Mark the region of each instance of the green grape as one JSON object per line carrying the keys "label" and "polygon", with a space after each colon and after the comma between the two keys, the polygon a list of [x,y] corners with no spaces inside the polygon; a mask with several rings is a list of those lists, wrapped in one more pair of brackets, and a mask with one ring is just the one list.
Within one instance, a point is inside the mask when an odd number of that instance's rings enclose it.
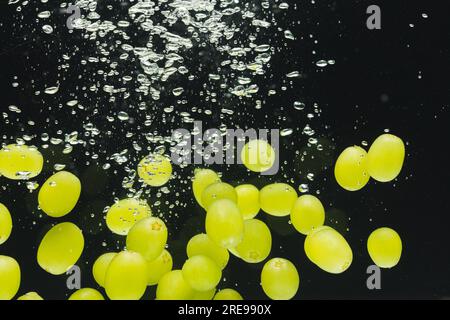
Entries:
{"label": "green grape", "polygon": [[272,147],[267,141],[261,140],[252,140],[247,143],[243,148],[241,152],[241,160],[244,165],[251,171],[256,172],[264,172],[271,169],[274,164],[276,159],[276,155],[275,151]]}
{"label": "green grape", "polygon": [[148,273],[148,285],[156,285],[164,275],[172,270],[173,265],[173,261],[172,257],[168,251],[165,248],[159,257],[152,261],[147,261]]}
{"label": "green grape", "polygon": [[259,190],[254,186],[250,184],[246,184],[235,187],[237,195],[237,204],[239,209],[242,214],[244,219],[246,220],[254,218],[260,211],[260,199],[259,201],[260,194]]}
{"label": "green grape", "polygon": [[240,293],[233,289],[223,289],[216,293],[216,294],[213,299],[214,300],[230,300],[228,301],[235,300],[244,300]]}
{"label": "green grape", "polygon": [[156,300],[190,300],[194,298],[195,292],[191,287],[185,280],[181,270],[174,270],[165,274],[160,280],[157,287],[156,294]]}
{"label": "green grape", "polygon": [[112,300],[139,300],[144,294],[146,290],[148,279],[147,261],[139,253],[130,251],[122,251],[115,256],[111,261],[106,273],[105,282],[105,290],[108,297]]}
{"label": "green grape", "polygon": [[294,204],[297,199],[297,193],[295,189],[289,185],[284,183],[275,183],[266,186],[260,190],[260,202],[262,210],[271,215],[280,217],[289,215]]}
{"label": "green grape", "polygon": [[105,300],[102,294],[98,291],[94,289],[90,288],[83,288],[76,291],[70,296],[68,300]]}
{"label": "green grape", "polygon": [[336,162],[334,171],[336,180],[341,187],[349,191],[356,191],[362,189],[369,181],[370,177],[367,171],[367,152],[362,148],[357,146],[353,146],[345,149],[339,156]]}
{"label": "green grape", "polygon": [[185,280],[194,290],[201,291],[208,291],[214,289],[219,282],[222,276],[222,272],[219,266],[215,262],[215,261],[206,256],[201,255],[197,255],[190,258],[185,262],[182,268],[182,273]]}
{"label": "green grape", "polygon": [[108,211],[106,217],[106,222],[108,227],[113,233],[121,235],[127,235],[132,226],[138,221],[147,217],[151,216],[151,210],[146,201],[138,199],[132,198],[128,198],[119,201],[112,206]]}
{"label": "green grape", "polygon": [[73,223],[65,222],[56,225],[48,231],[40,243],[37,254],[37,260],[42,269],[54,275],[59,275],[63,274],[71,268],[75,264],[82,254],[84,247],[84,238],[81,230]]}
{"label": "green grape", "polygon": [[0,255],[0,300],[11,300],[15,296],[19,289],[21,281],[21,272],[20,267],[17,261],[13,258],[8,256]]}
{"label": "green grape", "polygon": [[0,245],[6,242],[10,236],[11,234],[13,225],[12,224],[12,219],[9,211],[6,206],[4,206],[1,202],[0,204]]}
{"label": "green grape", "polygon": [[312,195],[303,195],[298,198],[293,207],[290,215],[291,221],[296,230],[301,233],[305,235],[309,234],[312,230],[321,226],[322,226],[325,220],[325,210],[320,200],[316,197]]}
{"label": "green grape", "polygon": [[16,299],[19,300],[44,300],[38,293],[34,292],[29,292],[23,295]]}
{"label": "green grape", "polygon": [[261,262],[267,258],[270,253],[272,244],[272,237],[269,229],[265,223],[256,219],[244,220],[244,234],[243,239],[241,243],[237,245],[235,249],[241,259],[248,263],[257,263]]}
{"label": "green grape", "polygon": [[201,200],[202,200],[202,195],[204,190],[210,185],[221,181],[217,173],[212,170],[208,169],[196,169],[194,173],[194,177],[192,186],[194,195],[197,202],[198,203],[203,207]]}
{"label": "green grape", "polygon": [[148,261],[152,261],[160,256],[164,249],[167,242],[168,235],[168,231],[164,221],[156,217],[148,217],[137,222],[130,230],[126,239],[126,244],[128,249],[139,253]]}
{"label": "green grape", "polygon": [[273,300],[288,300],[293,298],[297,292],[299,287],[299,275],[296,268],[289,260],[282,258],[274,258],[265,263],[261,273],[261,285],[266,295]]}
{"label": "green grape", "polygon": [[376,265],[382,268],[391,268],[397,265],[401,257],[402,249],[402,242],[400,237],[396,231],[390,228],[384,227],[374,230],[370,235],[367,242],[367,249],[370,256]]}
{"label": "green grape", "polygon": [[207,210],[212,203],[218,200],[223,199],[227,199],[232,201],[236,203],[237,201],[237,195],[235,189],[230,185],[226,183],[220,182],[212,184],[205,188],[202,194],[202,203],[203,207]]}
{"label": "green grape", "polygon": [[391,181],[398,176],[402,168],[405,156],[405,146],[402,140],[397,136],[390,134],[383,134],[374,141],[369,150],[367,157],[367,169],[370,176],[374,179],[381,182],[386,182]]}
{"label": "green grape", "polygon": [[103,254],[97,258],[93,265],[92,270],[93,276],[95,280],[98,284],[99,286],[104,287],[105,283],[105,279],[107,270],[111,261],[117,254],[118,253],[116,253],[112,252]]}
{"label": "green grape", "polygon": [[139,177],[143,180],[145,184],[155,187],[159,187],[165,184],[170,180],[172,173],[172,165],[169,158],[163,155],[159,154],[150,154],[141,160],[138,166],[138,173]]}
{"label": "green grape", "polygon": [[79,179],[71,173],[66,171],[60,171],[49,178],[42,186],[39,191],[38,198],[38,202],[41,209],[49,216],[57,218],[65,215],[72,211],[79,199],[81,191],[81,184]]}
{"label": "green grape", "polygon": [[205,224],[206,232],[209,238],[223,248],[234,248],[242,241],[244,228],[243,217],[235,203],[227,199],[220,199],[222,200],[215,201],[209,208],[207,212]]}
{"label": "green grape", "polygon": [[187,252],[187,256],[190,258],[197,255],[203,255],[208,257],[215,261],[218,266],[223,270],[226,266],[228,262],[229,258],[229,254],[226,248],[221,247],[210,239],[207,234],[198,234],[191,238],[188,243],[186,248]]}
{"label": "green grape", "polygon": [[307,257],[315,264],[324,271],[335,274],[341,273],[348,269],[352,262],[353,256],[351,248],[343,236],[329,226],[321,226],[309,233],[305,240],[304,247]]}
{"label": "green grape", "polygon": [[13,144],[3,147],[0,151],[0,174],[9,179],[16,180],[27,180],[36,177],[42,171],[43,165],[43,157],[36,147],[23,145],[17,145]]}
{"label": "green grape", "polygon": [[213,289],[206,291],[195,291],[194,289],[194,293],[192,297],[192,300],[200,300],[205,301],[212,300],[216,292],[216,288],[213,288]]}

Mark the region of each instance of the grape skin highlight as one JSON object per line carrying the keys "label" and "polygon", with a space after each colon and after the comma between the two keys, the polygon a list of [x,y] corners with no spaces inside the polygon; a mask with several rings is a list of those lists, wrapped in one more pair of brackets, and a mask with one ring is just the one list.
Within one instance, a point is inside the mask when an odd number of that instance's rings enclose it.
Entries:
{"label": "grape skin highlight", "polygon": [[261,273],[261,283],[263,290],[270,299],[275,300],[288,300],[294,297],[298,290],[300,281],[298,272],[296,268],[289,260],[282,258],[274,258],[265,263]]}
{"label": "grape skin highlight", "polygon": [[391,268],[397,265],[400,260],[402,251],[402,242],[400,237],[396,231],[390,228],[384,227],[374,230],[370,235],[367,242],[367,249],[370,256],[376,265],[382,268]]}

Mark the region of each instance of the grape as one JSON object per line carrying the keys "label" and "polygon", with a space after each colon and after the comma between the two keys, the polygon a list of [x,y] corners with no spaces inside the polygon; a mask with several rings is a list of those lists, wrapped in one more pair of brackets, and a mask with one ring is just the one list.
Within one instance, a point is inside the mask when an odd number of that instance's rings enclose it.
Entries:
{"label": "grape", "polygon": [[113,258],[107,270],[105,280],[105,290],[108,297],[112,300],[139,300],[144,294],[147,286],[148,278],[147,261],[138,253],[130,251],[122,251]]}
{"label": "grape", "polygon": [[194,195],[197,202],[203,207],[201,200],[203,192],[208,186],[214,183],[219,182],[221,181],[217,173],[209,169],[196,169],[194,175],[193,184],[192,186]]}
{"label": "grape", "polygon": [[402,242],[400,237],[396,231],[390,228],[384,227],[374,230],[370,235],[367,242],[367,249],[370,256],[376,265],[382,268],[391,268],[398,264],[401,256],[402,250]]}
{"label": "grape", "polygon": [[21,281],[21,273],[20,266],[14,258],[7,256],[0,255],[0,300],[11,300],[15,296],[19,289]]}
{"label": "grape", "polygon": [[84,247],[84,238],[81,230],[73,223],[66,222],[58,224],[49,230],[43,238],[38,248],[37,257],[38,264],[46,271],[54,275],[59,275],[63,274],[71,268],[75,264],[82,254]]}
{"label": "grape", "polygon": [[305,235],[309,234],[312,230],[321,226],[322,226],[325,220],[325,211],[323,206],[320,200],[316,197],[312,195],[303,195],[298,198],[294,205],[292,209],[290,218],[292,223],[296,230]]}
{"label": "grape", "polygon": [[93,276],[95,280],[98,284],[99,286],[104,287],[105,283],[105,279],[107,270],[111,261],[117,254],[118,253],[111,252],[109,253],[105,253],[98,257],[93,266],[92,269]]}
{"label": "grape", "polygon": [[4,206],[1,202],[0,205],[0,245],[6,242],[10,236],[11,235],[12,227],[12,219],[9,211],[6,206]]}
{"label": "grape", "polygon": [[235,189],[237,194],[237,204],[239,209],[242,214],[244,219],[252,219],[257,215],[260,210],[259,191],[256,187],[250,184],[245,184],[236,187]]}
{"label": "grape", "polygon": [[237,203],[237,195],[235,189],[231,185],[222,182],[218,182],[210,185],[206,187],[202,194],[202,203],[203,207],[207,210],[211,204],[215,201],[222,199],[227,199]]}
{"label": "grape", "polygon": [[274,165],[276,157],[275,151],[267,141],[261,140],[252,140],[246,144],[243,148],[241,152],[241,160],[244,165],[251,171],[256,172],[264,172],[270,169]]}
{"label": "grape", "polygon": [[216,292],[216,288],[213,288],[213,289],[206,291],[198,291],[194,290],[194,293],[192,297],[192,300],[204,300],[202,301],[212,300]]}
{"label": "grape", "polygon": [[138,221],[152,215],[151,214],[151,210],[146,201],[138,199],[131,198],[121,200],[116,203],[108,210],[106,218],[106,222],[108,227],[113,233],[121,235],[127,235],[132,226]]}
{"label": "grape", "polygon": [[148,217],[137,222],[130,230],[126,239],[126,244],[128,249],[139,253],[148,261],[151,261],[159,257],[163,251],[167,241],[168,235],[168,231],[164,222],[160,219],[156,217]]}
{"label": "grape", "polygon": [[256,219],[244,220],[244,234],[242,242],[237,245],[235,249],[238,254],[240,258],[249,263],[258,263],[262,261],[267,258],[270,253],[272,244],[272,237],[269,229],[265,223]]}
{"label": "grape", "polygon": [[4,147],[0,151],[0,174],[9,179],[16,180],[27,180],[36,177],[42,171],[43,165],[43,157],[36,147],[12,144]]}
{"label": "grape", "polygon": [[29,292],[23,295],[16,299],[19,300],[44,300],[38,293],[34,292]]}
{"label": "grape", "polygon": [[209,208],[207,212],[205,224],[206,232],[210,239],[223,248],[232,248],[237,246],[242,240],[244,227],[243,218],[236,204],[228,199],[222,199],[221,200],[215,201]]}
{"label": "grape", "polygon": [[287,184],[283,183],[275,183],[266,186],[260,190],[260,202],[262,210],[271,215],[276,216],[285,216],[289,215],[294,204],[297,199],[297,193],[294,188]]}
{"label": "grape", "polygon": [[83,288],[76,291],[70,296],[68,300],[105,300],[102,294],[98,291],[94,289],[90,288]]}
{"label": "grape", "polygon": [[173,261],[172,257],[168,251],[164,249],[160,256],[154,260],[147,263],[148,273],[148,285],[156,285],[164,275],[172,270],[173,265]]}
{"label": "grape", "polygon": [[49,178],[42,186],[38,195],[38,202],[41,209],[49,216],[57,218],[65,215],[72,211],[79,199],[81,191],[81,185],[80,181],[76,176],[69,172],[64,171],[60,171]]}
{"label": "grape", "polygon": [[232,289],[223,289],[216,293],[216,294],[213,299],[214,300],[243,300],[243,298],[236,290]]}
{"label": "grape", "polygon": [[315,264],[324,271],[335,274],[341,273],[348,269],[352,262],[353,256],[351,248],[343,236],[329,226],[322,226],[309,233],[305,240],[304,247],[307,257]]}
{"label": "grape", "polygon": [[157,154],[151,154],[142,159],[138,166],[138,175],[147,185],[155,187],[159,187],[167,183],[171,177],[172,173],[172,166],[169,158],[163,155]]}
{"label": "grape", "polygon": [[165,274],[160,280],[157,287],[156,294],[156,300],[189,300],[193,299],[195,293],[191,286],[186,282],[184,278],[181,270],[174,270]]}
{"label": "grape", "polygon": [[402,168],[405,156],[405,147],[403,141],[397,136],[390,134],[383,134],[374,141],[369,150],[367,157],[367,169],[370,176],[374,179],[381,182],[386,182],[391,181],[398,176]]}
{"label": "grape", "polygon": [[299,286],[299,275],[296,268],[289,260],[281,258],[274,258],[265,263],[261,273],[261,283],[263,290],[267,296],[273,300],[288,300],[294,297],[298,290]]}
{"label": "grape", "polygon": [[369,181],[370,177],[367,171],[367,152],[362,148],[357,146],[353,146],[345,149],[339,156],[336,162],[334,171],[336,180],[341,187],[349,191],[356,191],[362,189]]}
{"label": "grape", "polygon": [[197,255],[203,255],[208,257],[215,261],[218,266],[223,270],[226,266],[228,262],[229,258],[229,254],[226,248],[221,247],[210,239],[207,234],[198,234],[190,239],[188,243],[186,248],[187,252],[187,256],[190,258]]}
{"label": "grape", "polygon": [[185,280],[194,290],[201,291],[208,291],[214,289],[219,282],[222,276],[222,272],[219,266],[211,259],[206,256],[201,255],[197,255],[190,258],[185,262],[182,268],[182,273]]}

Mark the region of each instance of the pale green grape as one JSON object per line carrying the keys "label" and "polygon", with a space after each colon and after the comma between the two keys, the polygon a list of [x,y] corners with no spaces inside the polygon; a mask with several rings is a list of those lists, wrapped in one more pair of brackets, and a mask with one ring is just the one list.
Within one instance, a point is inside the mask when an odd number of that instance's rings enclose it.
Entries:
{"label": "pale green grape", "polygon": [[336,180],[341,187],[349,191],[356,191],[362,189],[369,181],[370,177],[367,171],[367,152],[362,148],[357,146],[353,146],[345,149],[339,156],[336,162],[334,171]]}
{"label": "pale green grape", "polygon": [[398,176],[402,168],[405,156],[405,147],[403,141],[397,136],[390,134],[383,134],[374,141],[369,150],[367,157],[367,170],[370,176],[374,179],[381,182],[386,182],[391,181]]}
{"label": "pale green grape", "polygon": [[20,267],[17,261],[13,258],[8,256],[0,255],[0,300],[11,300],[15,296],[19,289],[21,281],[21,272]]}
{"label": "pale green grape", "polygon": [[97,258],[93,265],[92,270],[93,276],[98,285],[104,288],[106,273],[110,263],[112,260],[117,254],[118,253],[116,253],[112,252],[103,254]]}
{"label": "pale green grape", "polygon": [[148,281],[148,275],[147,262],[140,253],[129,251],[122,251],[115,256],[111,261],[107,270],[105,280],[105,290],[108,297],[112,300],[139,300],[144,295]]}
{"label": "pale green grape", "polygon": [[151,210],[146,201],[133,198],[127,198],[119,201],[112,206],[108,211],[106,217],[106,222],[108,227],[113,233],[121,235],[127,235],[132,226],[138,221],[152,215],[151,214]]}
{"label": "pale green grape", "polygon": [[196,169],[194,173],[194,176],[192,186],[194,195],[197,202],[203,207],[202,202],[202,195],[204,190],[210,185],[221,181],[217,173],[212,170],[208,169]]}
{"label": "pale green grape", "polygon": [[236,247],[242,240],[244,227],[243,218],[236,204],[230,200],[226,199],[222,199],[214,202],[209,208],[206,217],[205,226],[208,237],[220,246],[227,249]]}
{"label": "pale green grape", "polygon": [[98,291],[94,289],[90,288],[83,288],[76,291],[70,296],[68,300],[105,300],[102,294]]}
{"label": "pale green grape", "polygon": [[0,245],[6,242],[10,236],[11,234],[13,225],[12,224],[12,219],[9,211],[6,206],[4,206],[1,202],[0,204]]}
{"label": "pale green grape", "polygon": [[190,300],[194,298],[195,293],[191,286],[186,282],[184,278],[181,270],[174,270],[165,274],[160,280],[157,287],[156,294],[156,300]]}
{"label": "pale green grape", "polygon": [[256,219],[244,220],[244,234],[242,242],[237,245],[235,249],[238,254],[240,258],[249,263],[258,263],[266,259],[270,253],[272,244],[272,237],[269,229],[265,223]]}
{"label": "pale green grape", "polygon": [[244,300],[240,293],[233,289],[223,289],[216,293],[216,294],[213,299],[214,300],[230,300],[228,301],[235,300]]}
{"label": "pale green grape", "polygon": [[74,223],[65,222],[56,225],[48,231],[40,243],[37,254],[37,260],[42,269],[52,274],[57,275],[63,274],[75,264],[82,254],[84,247],[84,238],[81,230]]}
{"label": "pale green grape", "polygon": [[172,270],[173,264],[173,260],[171,255],[165,248],[160,256],[152,261],[147,262],[148,270],[148,285],[156,285],[164,275]]}
{"label": "pale green grape", "polygon": [[16,299],[19,300],[44,300],[38,293],[34,292],[29,292],[23,295]]}
{"label": "pale green grape", "polygon": [[252,140],[246,144],[243,148],[241,152],[241,160],[244,165],[251,171],[258,172],[264,172],[270,169],[274,164],[276,159],[276,155],[275,151],[272,147],[267,141],[261,140]]}
{"label": "pale green grape", "polygon": [[43,157],[36,147],[32,147],[24,145],[17,145],[13,144],[3,147],[0,151],[0,175],[13,180],[27,180],[36,177],[42,171],[43,165]]}
{"label": "pale green grape", "polygon": [[150,262],[160,256],[164,249],[168,238],[168,231],[164,221],[156,217],[148,217],[137,222],[130,230],[126,239],[126,244],[128,249],[139,253]]}
{"label": "pale green grape", "polygon": [[192,297],[192,300],[201,300],[203,301],[212,300],[216,292],[216,288],[213,288],[213,289],[206,291],[198,291],[194,290],[194,293]]}
{"label": "pale green grape", "polygon": [[265,263],[261,273],[261,283],[263,290],[267,296],[273,300],[288,300],[293,298],[297,292],[299,287],[299,275],[296,268],[289,260],[282,258],[274,258]]}
{"label": "pale green grape", "polygon": [[237,195],[237,205],[245,220],[254,218],[260,210],[260,199],[259,201],[260,194],[259,190],[254,186],[250,184],[243,184],[245,185],[240,185],[235,188]]}
{"label": "pale green grape", "polygon": [[206,256],[201,255],[197,255],[190,258],[185,262],[182,269],[183,277],[188,284],[195,290],[200,291],[208,291],[216,287],[220,280],[222,276],[222,272],[219,266],[215,262],[215,261]]}
{"label": "pale green grape", "polygon": [[172,165],[169,158],[163,155],[159,154],[151,154],[142,159],[138,166],[138,174],[141,179],[148,185],[155,187],[161,186],[165,184],[170,180],[172,173]]}
{"label": "pale green grape", "polygon": [[229,255],[228,250],[220,246],[214,242],[209,238],[207,234],[198,234],[190,239],[188,243],[186,248],[187,252],[187,256],[190,258],[197,255],[203,255],[208,257],[215,261],[218,266],[223,270],[226,266],[229,259]]}
{"label": "pale green grape", "polygon": [[41,209],[49,216],[57,218],[65,215],[72,211],[79,199],[81,191],[81,184],[79,179],[71,173],[66,171],[61,171],[51,176],[45,183],[44,183],[39,191],[38,198],[38,202]]}
{"label": "pale green grape", "polygon": [[223,199],[227,199],[237,203],[237,195],[235,189],[230,185],[226,183],[220,182],[212,184],[205,188],[202,194],[202,203],[203,207],[207,210],[212,203],[218,200]]}
{"label": "pale green grape", "polygon": [[297,193],[294,188],[287,184],[283,183],[274,183],[266,186],[260,190],[260,202],[262,210],[271,215],[276,216],[285,216],[289,215],[294,204],[297,199]]}
{"label": "pale green grape", "polygon": [[320,200],[316,197],[312,195],[303,195],[298,198],[293,207],[290,215],[291,221],[296,230],[305,235],[309,234],[312,230],[321,226],[322,226],[325,220],[325,210]]}
{"label": "pale green grape", "polygon": [[402,242],[400,237],[396,231],[390,228],[384,227],[374,230],[370,235],[367,242],[367,249],[370,256],[376,265],[382,268],[391,268],[397,265],[401,257],[402,249]]}

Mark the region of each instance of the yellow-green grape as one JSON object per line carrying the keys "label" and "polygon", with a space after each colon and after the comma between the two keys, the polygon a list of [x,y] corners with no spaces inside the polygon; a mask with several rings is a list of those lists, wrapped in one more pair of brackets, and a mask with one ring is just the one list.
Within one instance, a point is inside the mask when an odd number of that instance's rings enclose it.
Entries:
{"label": "yellow-green grape", "polygon": [[322,226],[309,233],[305,240],[304,247],[307,257],[315,264],[324,271],[335,274],[341,273],[348,269],[352,262],[353,256],[351,248],[345,239],[340,233],[328,226]]}
{"label": "yellow-green grape", "polygon": [[206,291],[198,291],[194,290],[194,293],[192,297],[192,300],[201,300],[203,301],[212,300],[216,292],[216,288],[213,288],[213,289]]}
{"label": "yellow-green grape", "polygon": [[222,276],[222,272],[219,266],[210,258],[206,256],[201,255],[197,255],[190,258],[183,264],[182,271],[183,277],[186,281],[194,290],[201,291],[208,291],[216,287],[217,284],[219,283]]}
{"label": "yellow-green grape", "polygon": [[168,232],[166,225],[160,218],[154,217],[148,217],[136,223],[130,230],[126,239],[127,249],[140,253],[146,260],[151,261],[159,257],[163,251],[167,242]]}
{"label": "yellow-green grape", "polygon": [[207,234],[202,234],[194,235],[189,241],[186,248],[188,258],[198,255],[203,255],[208,257],[215,261],[218,266],[223,270],[226,266],[229,259],[229,255],[228,250],[220,246],[210,239]]}
{"label": "yellow-green grape", "polygon": [[147,261],[148,273],[148,285],[156,285],[164,275],[172,270],[173,264],[173,260],[171,255],[165,248],[159,257],[152,261]]}
{"label": "yellow-green grape", "polygon": [[194,196],[197,202],[203,207],[202,202],[202,195],[204,190],[210,185],[221,181],[217,173],[212,170],[208,169],[196,169],[194,173],[193,183],[192,185]]}
{"label": "yellow-green grape", "polygon": [[254,186],[250,184],[246,184],[235,187],[237,195],[237,201],[238,207],[245,220],[254,218],[260,210],[260,199],[259,201],[260,194],[259,190]]}
{"label": "yellow-green grape", "polygon": [[273,300],[288,300],[294,297],[298,290],[300,281],[298,272],[295,266],[289,260],[282,258],[274,258],[265,263],[261,273],[261,285],[266,295]]}
{"label": "yellow-green grape", "polygon": [[70,296],[68,300],[105,300],[102,294],[98,291],[94,289],[90,288],[83,288],[76,291]]}
{"label": "yellow-green grape", "polygon": [[240,293],[233,289],[223,289],[216,293],[216,294],[213,299],[214,300],[243,300],[243,298]]}
{"label": "yellow-green grape", "polygon": [[37,260],[39,265],[46,271],[54,275],[59,275],[63,274],[75,264],[82,254],[84,247],[84,238],[81,230],[73,223],[65,222],[56,225],[48,231],[40,243],[37,254]]}
{"label": "yellow-green grape", "polygon": [[165,274],[160,280],[157,287],[156,294],[156,300],[189,300],[193,299],[195,292],[190,285],[186,282],[184,278],[181,270],[174,270]]}
{"label": "yellow-green grape", "polygon": [[11,234],[12,228],[12,219],[9,210],[4,205],[0,203],[0,245],[6,242],[7,241]]}
{"label": "yellow-green grape", "polygon": [[118,253],[116,253],[112,252],[103,254],[97,258],[93,265],[92,270],[93,276],[95,280],[98,284],[99,286],[104,287],[105,283],[105,279],[107,270],[112,260],[117,254]]}
{"label": "yellow-green grape", "polygon": [[242,241],[244,228],[244,220],[236,204],[230,200],[226,199],[222,199],[214,202],[208,209],[205,222],[206,233],[210,239],[223,248],[234,248]]}
{"label": "yellow-green grape", "polygon": [[339,156],[336,162],[334,171],[336,180],[341,187],[349,191],[356,191],[362,189],[366,185],[370,178],[370,177],[367,171],[367,152],[362,148],[357,146],[353,146],[345,149]]}
{"label": "yellow-green grape", "polygon": [[276,216],[285,216],[289,215],[294,204],[297,199],[297,193],[295,189],[289,185],[284,183],[275,183],[266,186],[260,190],[260,203],[262,210],[271,215]]}
{"label": "yellow-green grape", "polygon": [[400,237],[396,231],[390,228],[384,227],[374,230],[370,235],[367,242],[367,247],[369,255],[376,265],[382,268],[391,268],[398,264],[401,256],[402,250],[402,242]]}
{"label": "yellow-green grape", "polygon": [[244,165],[251,171],[256,172],[264,172],[271,169],[274,164],[276,159],[276,155],[275,151],[271,145],[267,141],[261,140],[252,140],[246,144],[243,148],[241,152],[241,160]]}
{"label": "yellow-green grape", "polygon": [[51,177],[44,183],[39,191],[38,198],[38,202],[41,209],[48,215],[56,218],[64,216],[73,210],[80,196],[81,190],[81,184],[79,179],[71,173],[66,171],[61,171],[51,176]]}
{"label": "yellow-green grape", "polygon": [[367,169],[370,176],[374,179],[381,182],[386,182],[391,181],[398,176],[402,168],[405,156],[405,146],[401,138],[391,134],[383,134],[376,139],[371,146],[368,152],[367,159]]}
{"label": "yellow-green grape", "polygon": [[128,251],[122,251],[113,258],[107,270],[105,281],[105,290],[108,297],[112,300],[139,300],[144,295],[148,281],[148,275],[147,262],[142,255],[136,252]]}
{"label": "yellow-green grape", "polygon": [[258,263],[266,259],[270,253],[272,244],[272,237],[269,229],[265,223],[256,219],[244,220],[244,234],[242,242],[234,248],[238,254],[240,258],[249,263]]}
{"label": "yellow-green grape", "polygon": [[309,234],[312,230],[321,226],[322,226],[325,220],[325,211],[323,206],[320,200],[316,197],[312,195],[303,195],[298,198],[293,207],[290,215],[291,221],[296,230],[301,233],[305,235]]}
{"label": "yellow-green grape", "polygon": [[227,199],[237,203],[237,195],[235,189],[230,185],[226,183],[220,182],[212,184],[205,188],[202,194],[202,203],[203,207],[207,210],[211,204],[215,201],[222,199]]}
{"label": "yellow-green grape", "polygon": [[19,289],[21,281],[21,274],[20,267],[18,263],[14,258],[7,256],[0,255],[0,300],[11,300],[15,296]]}
{"label": "yellow-green grape", "polygon": [[138,199],[132,198],[128,198],[119,201],[112,206],[108,211],[106,217],[106,222],[108,227],[113,233],[121,235],[127,235],[132,226],[138,221],[152,215],[151,214],[151,210],[149,206],[146,201]]}
{"label": "yellow-green grape", "polygon": [[42,171],[43,165],[43,157],[36,147],[23,145],[17,145],[13,144],[3,147],[0,151],[0,174],[9,179],[16,180],[27,180],[36,177]]}
{"label": "yellow-green grape", "polygon": [[34,292],[29,292],[23,295],[16,299],[19,300],[44,300],[38,293]]}
{"label": "yellow-green grape", "polygon": [[157,187],[161,186],[167,183],[171,177],[172,173],[172,165],[169,158],[163,155],[159,154],[152,154],[142,159],[138,166],[138,174],[140,178],[144,181],[144,183],[150,186]]}

